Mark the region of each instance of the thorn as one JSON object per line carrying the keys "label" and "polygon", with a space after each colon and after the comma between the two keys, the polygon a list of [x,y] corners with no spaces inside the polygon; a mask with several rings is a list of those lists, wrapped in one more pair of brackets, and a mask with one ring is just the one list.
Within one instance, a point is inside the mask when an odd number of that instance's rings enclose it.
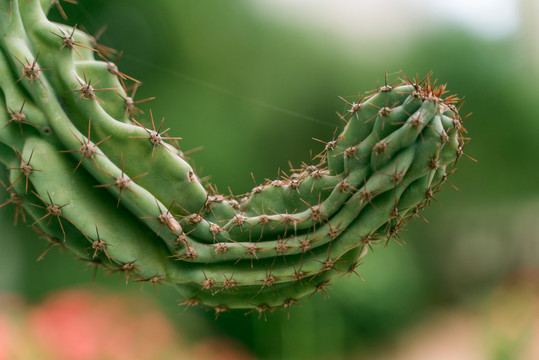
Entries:
{"label": "thorn", "polygon": [[36,259],[37,262],[41,261],[44,257],[53,247],[57,246],[69,252],[69,251],[65,245],[58,239],[51,236],[46,233],[41,229],[36,226],[33,226],[32,229],[43,237],[49,244],[42,254]]}
{"label": "thorn", "polygon": [[7,201],[2,204],[0,204],[0,208],[1,208],[11,203],[15,205],[14,224],[14,225],[18,225],[18,221],[19,213],[26,224],[26,216],[24,212],[23,202],[24,202],[23,198],[13,190],[10,190],[11,185],[9,188],[3,181],[0,181],[0,182],[5,189],[10,193],[10,197]]}
{"label": "thorn", "polygon": [[191,298],[182,300],[179,300],[179,304],[177,304],[181,306],[185,306],[184,312],[187,309],[192,306],[197,306],[201,305],[201,300],[195,297]]}
{"label": "thorn", "polygon": [[[101,37],[106,29],[106,26],[102,26],[93,36],[88,34],[89,39],[91,44],[93,48],[97,49],[98,54],[103,60],[107,61],[105,57],[112,58],[116,53],[117,55],[118,51],[112,48],[98,43],[99,38]],[[88,31],[84,30],[88,33]],[[135,82],[137,82],[136,79]]]}
{"label": "thorn", "polygon": [[156,295],[158,297],[157,284],[160,284],[163,279],[164,281],[164,277],[161,275],[157,275],[150,278],[142,279],[137,279],[134,281],[139,282],[146,282],[151,283],[154,287]]}
{"label": "thorn", "polygon": [[163,137],[171,129],[169,128],[162,130],[164,120],[164,116],[157,130],[156,128],[153,116],[151,109],[150,112],[151,119],[153,131],[146,128],[136,120],[132,119],[135,124],[144,129],[148,133],[149,137],[136,137],[132,136],[129,138],[145,139],[149,139],[153,146],[152,153],[152,157],[154,156],[155,150],[157,146],[162,146],[169,151],[174,154],[174,152],[165,145],[163,139],[171,140],[173,139],[177,140],[181,140],[181,137]]}
{"label": "thorn", "polygon": [[[64,20],[67,20],[68,18],[63,8],[60,3],[60,0],[52,0],[51,3],[51,5],[56,5],[57,8],[60,14]],[[74,4],[78,4],[76,0],[62,0],[68,3]],[[29,2],[28,0],[27,2]]]}
{"label": "thorn", "polygon": [[105,103],[94,93],[98,91],[103,91],[114,90],[117,88],[106,88],[96,89],[95,87],[100,81],[96,81],[92,85],[91,80],[87,80],[84,68],[82,68],[83,74],[83,80],[81,80],[77,73],[74,74],[76,78],[80,85],[78,89],[70,90],[66,92],[79,92],[80,94],[79,99],[95,100],[101,104]]}
{"label": "thorn", "polygon": [[[82,59],[84,59],[82,55],[78,51],[74,46],[78,46],[92,51],[98,51],[94,49],[81,44],[83,43],[75,40],[73,36],[76,30],[77,25],[73,26],[71,34],[64,32],[57,24],[57,28],[60,30],[61,34],[51,33],[58,37],[62,40],[62,45],[59,49],[67,48],[74,51]],[[59,4],[58,0],[54,0],[58,3]]]}
{"label": "thorn", "polygon": [[63,215],[62,210],[65,206],[69,205],[69,203],[64,204],[59,206],[53,203],[50,193],[47,190],[47,194],[49,201],[48,202],[35,192],[32,193],[41,200],[46,206],[42,206],[34,204],[29,204],[46,210],[46,214],[34,222],[32,226],[40,222],[45,219],[49,218],[48,224],[52,218],[52,217],[56,217],[63,234],[64,238],[64,243],[66,239],[66,235],[60,217],[62,217],[70,222],[72,221]]}
{"label": "thorn", "polygon": [[248,315],[256,311],[257,311],[259,315],[258,316],[259,320],[263,315],[265,321],[267,321],[266,312],[266,311],[273,312],[275,309],[265,304],[262,304],[258,305],[252,310],[244,314],[247,315]]}
{"label": "thorn", "polygon": [[41,72],[51,70],[49,69],[41,69],[37,62],[39,57],[40,53],[38,52],[33,62],[31,62],[26,59],[26,64],[16,57],[15,58],[22,66],[22,76],[15,82],[17,83],[24,78],[28,79],[31,82],[32,90],[34,81],[38,80],[43,87],[44,85],[39,77]]}
{"label": "thorn", "polygon": [[[121,264],[121,265],[113,267],[109,269],[109,274],[121,272],[125,272],[125,283],[127,287],[129,278],[133,277],[134,274],[139,266],[135,264],[136,260],[130,262]],[[116,260],[114,261],[118,262],[120,261]]]}
{"label": "thorn", "polygon": [[104,184],[94,185],[94,187],[101,188],[105,187],[116,186],[119,191],[117,203],[117,208],[118,208],[121,200],[122,192],[125,190],[130,189],[134,194],[140,195],[135,191],[130,188],[131,182],[149,174],[150,173],[144,173],[136,176],[132,178],[127,177],[124,170],[124,162],[123,153],[121,153],[121,174],[119,177],[115,177],[107,173],[107,174],[115,179],[114,183],[108,184]]}
{"label": "thorn", "polygon": [[215,320],[217,320],[221,313],[228,312],[230,312],[230,308],[228,306],[224,305],[219,305],[214,307],[215,315]]}
{"label": "thorn", "polygon": [[171,210],[174,205],[176,200],[174,200],[169,207],[166,212],[162,211],[157,199],[154,199],[160,213],[159,217],[141,217],[141,219],[156,219],[159,224],[158,230],[156,235],[159,236],[160,230],[163,225],[167,226],[171,232],[176,233],[181,231],[181,227],[177,221],[175,216],[171,214]]}
{"label": "thorn", "polygon": [[13,123],[18,124],[18,125],[20,129],[21,135],[23,135],[23,129],[22,124],[24,123],[29,124],[35,127],[40,128],[38,125],[28,120],[26,116],[23,112],[24,107],[26,103],[26,99],[25,99],[22,104],[22,105],[18,111],[13,110],[12,108],[8,107],[8,111],[4,110],[4,112],[11,116],[9,120],[8,120],[4,126],[4,128],[8,126]]}
{"label": "thorn", "polygon": [[96,154],[102,155],[97,152],[98,146],[107,140],[112,136],[108,136],[95,144],[91,142],[91,121],[89,121],[88,130],[88,135],[86,139],[83,138],[82,141],[72,130],[72,133],[81,145],[78,150],[63,150],[59,153],[67,153],[80,152],[82,156],[80,160],[72,172],[75,173],[82,163],[84,159],[90,159],[94,161],[94,165],[99,168],[94,158]]}
{"label": "thorn", "polygon": [[34,153],[34,148],[32,151],[28,159],[28,161],[24,161],[21,153],[14,149],[15,153],[17,157],[20,162],[20,168],[6,168],[9,170],[16,170],[21,171],[21,175],[5,190],[10,190],[18,181],[24,175],[26,180],[25,185],[25,194],[28,190],[29,180],[30,175],[35,171],[42,171],[33,168],[30,164]]}
{"label": "thorn", "polygon": [[[136,104],[144,103],[145,102],[156,99],[156,97],[152,97],[136,101],[134,99],[136,92],[141,83],[137,82],[134,86],[131,95],[124,97],[120,92],[116,91],[117,94],[124,100],[124,104],[125,108],[124,117],[126,117],[128,113],[133,120],[135,113],[139,113],[143,114],[144,112],[140,109],[136,107]],[[124,88],[125,93],[127,93],[127,89]]]}
{"label": "thorn", "polygon": [[90,247],[83,249],[83,251],[91,249],[91,250],[95,250],[92,256],[92,259],[95,259],[99,254],[101,252],[105,255],[112,265],[112,261],[108,254],[106,250],[106,246],[111,246],[105,242],[106,241],[101,240],[98,229],[97,225],[96,224],[96,229],[97,239],[93,239],[89,237],[88,237],[92,244]]}

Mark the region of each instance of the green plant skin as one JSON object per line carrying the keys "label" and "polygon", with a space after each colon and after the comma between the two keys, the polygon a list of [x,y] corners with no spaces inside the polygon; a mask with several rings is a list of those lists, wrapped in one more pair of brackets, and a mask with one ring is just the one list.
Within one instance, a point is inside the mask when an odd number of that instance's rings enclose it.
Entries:
{"label": "green plant skin", "polygon": [[217,314],[233,308],[252,308],[260,313],[280,307],[287,308],[302,298],[325,292],[328,284],[336,277],[352,273],[375,242],[401,241],[397,233],[428,204],[454,168],[464,146],[463,129],[454,96],[443,98],[445,87],[434,88],[428,76],[424,81],[403,79],[399,85],[385,85],[357,103],[348,103],[347,124],[341,134],[328,142],[317,163],[295,171],[290,176],[260,185],[242,197],[226,197],[206,189],[180,151],[166,140],[174,140],[160,121],[151,116],[152,128],[146,128],[134,117],[123,84],[130,80],[107,60],[96,60],[95,41],[82,31],[49,22],[46,15],[52,1],[0,0],[0,23],[0,105],[5,111],[0,113],[0,159],[10,171],[8,189],[18,210],[22,209],[35,220],[32,225],[53,243],[65,245],[79,257],[135,280],[176,285],[184,298],[182,304],[214,307]]}

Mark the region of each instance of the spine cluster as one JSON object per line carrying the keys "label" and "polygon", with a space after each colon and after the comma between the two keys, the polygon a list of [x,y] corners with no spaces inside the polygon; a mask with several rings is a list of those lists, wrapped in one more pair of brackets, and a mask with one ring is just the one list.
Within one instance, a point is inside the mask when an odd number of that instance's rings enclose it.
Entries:
{"label": "spine cluster", "polygon": [[317,293],[324,295],[334,278],[354,273],[370,247],[377,243],[402,242],[399,233],[413,217],[422,217],[421,210],[430,204],[464,152],[465,130],[458,112],[459,98],[446,95],[445,86],[435,86],[428,76],[421,80],[405,77],[392,84],[387,83],[352,103],[345,100],[349,109],[342,117],[347,122],[343,131],[325,143],[325,149],[310,163],[254,188],[250,193],[239,196],[223,196],[201,182],[177,145],[180,138],[171,136],[163,121],[141,112],[134,97],[139,82],[118,69],[113,50],[97,44],[94,38],[78,29],[50,22],[45,15],[56,2],[42,0],[16,1],[0,0],[0,108],[0,160],[10,172],[4,186],[10,197],[2,206],[10,204],[15,210],[15,219],[28,222],[53,245],[66,247],[78,257],[135,281],[175,284],[182,295],[181,304],[188,306],[200,305],[213,308],[217,315],[232,308],[249,308],[261,314],[279,308],[286,308]]}

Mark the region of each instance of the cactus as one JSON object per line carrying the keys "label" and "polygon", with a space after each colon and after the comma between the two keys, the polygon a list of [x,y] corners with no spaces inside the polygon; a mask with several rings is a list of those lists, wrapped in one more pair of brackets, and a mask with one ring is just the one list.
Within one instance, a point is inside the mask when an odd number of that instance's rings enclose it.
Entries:
{"label": "cactus", "polygon": [[134,99],[126,91],[125,83],[139,83],[119,70],[106,49],[81,30],[50,22],[45,15],[59,1],[45,0],[0,0],[0,89],[0,159],[8,169],[9,179],[4,186],[11,196],[5,204],[14,206],[16,218],[27,221],[53,245],[66,247],[79,258],[135,281],[173,284],[180,290],[183,306],[201,305],[213,308],[217,314],[236,308],[247,308],[262,314],[277,308],[288,308],[302,298],[325,292],[331,281],[345,274],[353,274],[373,243],[403,242],[398,232],[432,202],[436,193],[454,170],[466,142],[456,95],[447,96],[445,86],[435,86],[430,77],[410,79],[404,75],[399,83],[385,84],[356,102],[347,102],[346,125],[341,133],[325,143],[325,150],[314,159],[318,162],[294,170],[280,179],[265,182],[243,196],[223,196],[201,182],[166,127],[149,112],[150,129],[141,124]]}

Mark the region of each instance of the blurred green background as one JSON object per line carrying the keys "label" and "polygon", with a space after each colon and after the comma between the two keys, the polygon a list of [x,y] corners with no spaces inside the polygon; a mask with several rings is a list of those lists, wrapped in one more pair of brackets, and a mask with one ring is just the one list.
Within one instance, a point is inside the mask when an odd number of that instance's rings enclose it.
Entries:
{"label": "blurred green background", "polygon": [[[466,98],[461,114],[473,113],[464,123],[472,140],[465,152],[479,162],[463,159],[451,181],[460,191],[447,187],[437,198],[443,206],[435,204],[424,214],[430,223],[415,220],[403,237],[408,245],[375,248],[358,271],[365,281],[358,278],[341,279],[329,290],[329,299],[317,296],[286,313],[276,312],[259,321],[255,313],[245,317],[241,311],[221,315],[216,322],[212,313],[192,308],[184,312],[177,305],[177,295],[173,288],[159,287],[158,302],[171,321],[184,331],[189,341],[220,333],[245,345],[257,359],[333,359],[384,358],[385,350],[397,347],[404,334],[441,311],[468,311],[480,317],[496,291],[517,291],[510,287],[525,280],[539,285],[539,110],[535,107],[539,90],[539,6],[535,0],[446,2],[413,0],[369,2],[365,1],[292,1],[79,0],[79,6],[62,3],[69,17],[68,23],[83,25],[92,34],[107,26],[99,41],[125,52],[119,63],[121,71],[143,81],[134,100],[157,96],[140,107],[164,118],[172,136],[180,136],[183,151],[204,147],[190,156],[200,176],[209,178],[221,192],[245,193],[256,184],[277,176],[277,169],[289,169],[289,161],[297,167],[323,148],[314,138],[328,141],[342,124],[335,112],[346,112],[346,105],[338,96],[354,101],[360,93],[375,89],[387,72],[390,82],[398,78],[401,70],[410,76],[431,72],[453,92]],[[11,206],[0,208],[0,292],[16,292],[35,302],[58,290],[92,282],[94,271],[55,248],[40,263],[35,260],[48,246],[23,224],[14,227]],[[516,359],[516,353],[484,341],[485,359]],[[120,292],[123,280],[98,273],[96,283]],[[140,284],[129,284],[128,290],[137,292]],[[148,286],[139,291],[152,294],[153,289]],[[61,20],[56,10],[52,17]],[[8,198],[2,193],[0,203]]]}

